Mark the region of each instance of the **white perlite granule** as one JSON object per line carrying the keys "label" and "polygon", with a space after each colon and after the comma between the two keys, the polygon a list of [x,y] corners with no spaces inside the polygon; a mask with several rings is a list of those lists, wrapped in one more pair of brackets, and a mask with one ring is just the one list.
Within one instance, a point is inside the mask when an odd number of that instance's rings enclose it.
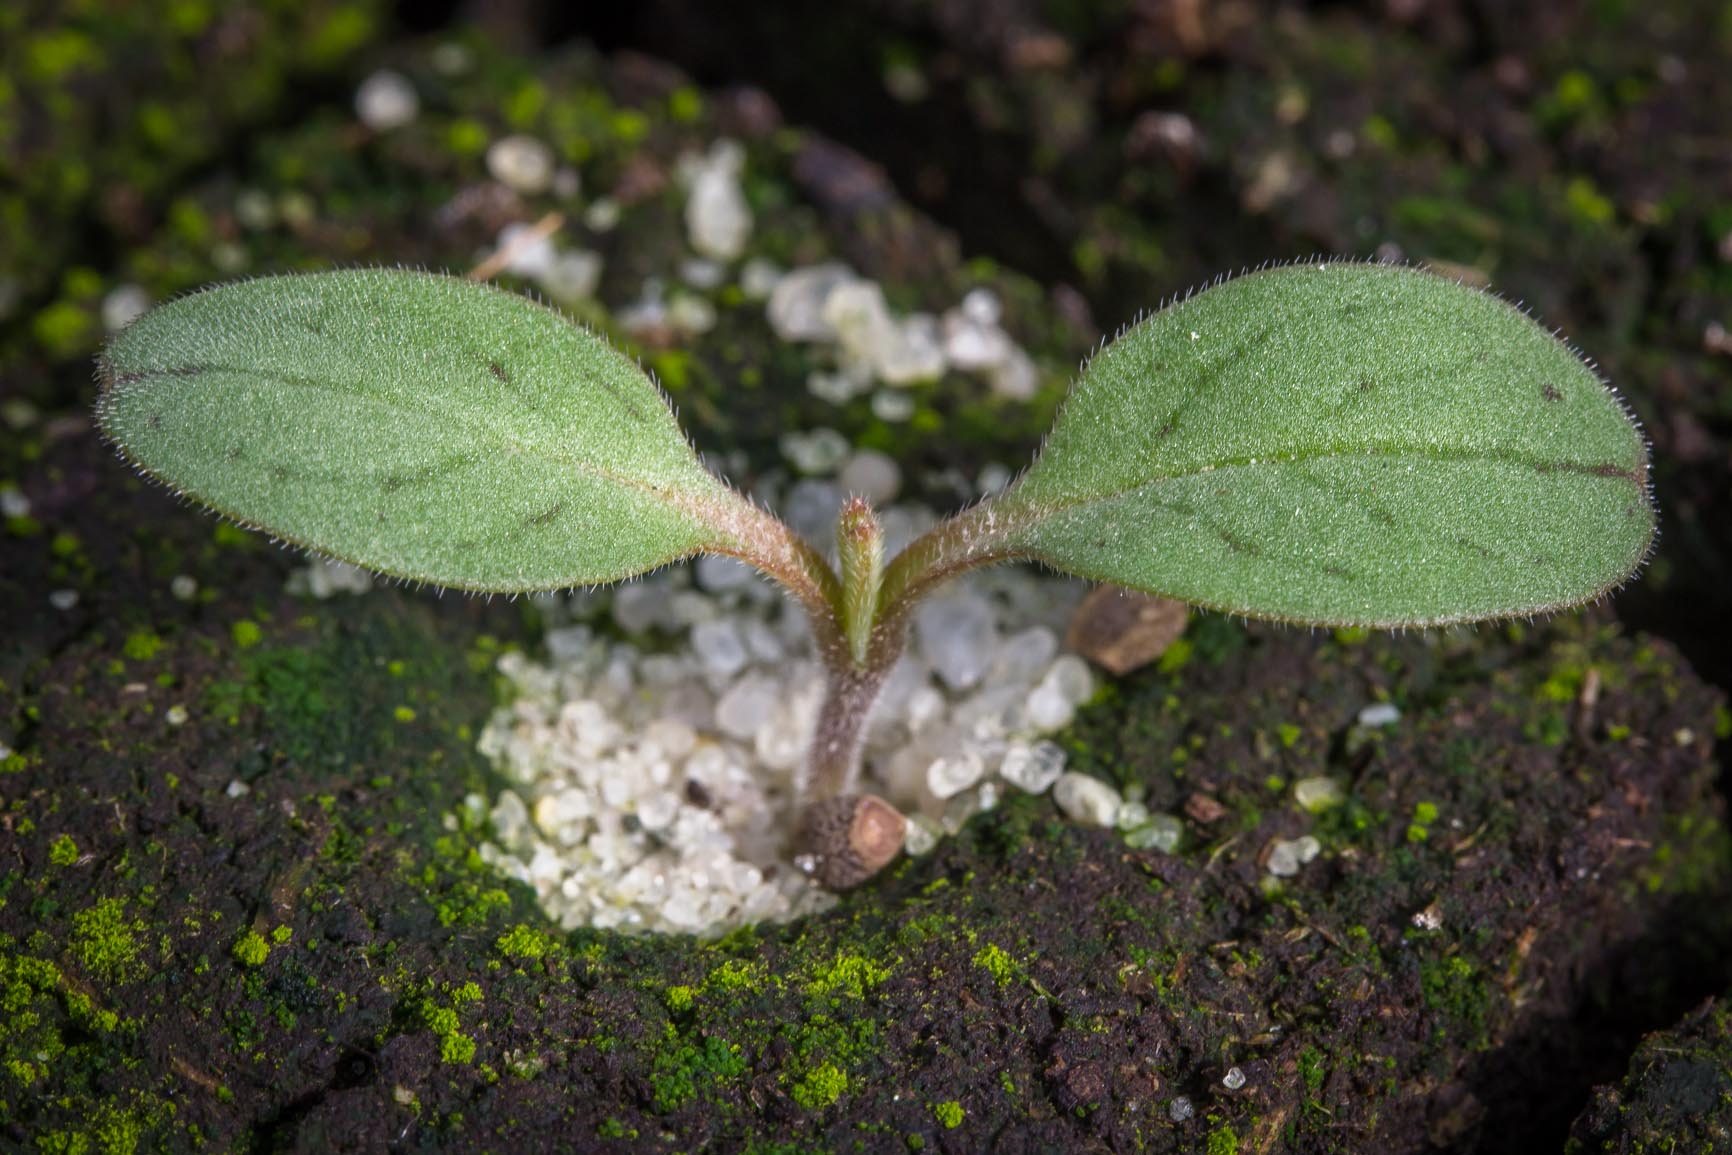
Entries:
{"label": "white perlite granule", "polygon": [[[835,900],[792,865],[788,837],[795,824],[794,777],[805,756],[825,684],[802,613],[765,582],[724,564],[673,568],[607,592],[536,600],[549,618],[546,665],[512,653],[498,663],[520,696],[491,719],[479,744],[514,784],[491,803],[473,794],[463,804],[472,823],[490,819],[495,838],[480,848],[483,859],[535,889],[546,912],[559,924],[715,936],[747,923],[787,920],[822,910]],[[973,573],[955,583],[918,618],[907,654],[891,677],[868,729],[865,788],[883,795],[912,817],[909,850],[925,850],[1001,797],[1007,786],[1044,792],[1062,774],[1064,754],[1035,719],[1068,717],[1094,690],[1086,665],[1060,650],[1058,638],[1085,589],[1081,583],[1008,568]]]}

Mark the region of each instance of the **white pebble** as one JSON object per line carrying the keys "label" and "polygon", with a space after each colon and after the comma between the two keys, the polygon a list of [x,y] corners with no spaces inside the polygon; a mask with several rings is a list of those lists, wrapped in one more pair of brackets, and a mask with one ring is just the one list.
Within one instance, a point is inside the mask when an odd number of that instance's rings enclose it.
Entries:
{"label": "white pebble", "polygon": [[665,792],[658,792],[638,801],[636,813],[643,828],[652,831],[658,831],[667,828],[677,816],[680,806],[679,800],[675,795]]}
{"label": "white pebble", "polygon": [[256,232],[274,226],[277,219],[277,208],[269,194],[256,188],[240,190],[235,196],[234,210],[237,221],[245,228]]}
{"label": "white pebble", "polygon": [[858,449],[850,456],[840,471],[838,481],[849,493],[863,497],[875,506],[888,505],[898,494],[901,487],[901,470],[894,460],[879,451],[868,449]]}
{"label": "white pebble", "polygon": [[1066,760],[1065,751],[1055,743],[1043,740],[1032,743],[1013,742],[1007,748],[998,770],[999,777],[1027,793],[1040,794],[1052,788],[1063,773]]}
{"label": "white pebble", "polygon": [[537,277],[538,282],[557,302],[568,303],[593,300],[599,287],[603,268],[603,258],[598,254],[584,250],[574,250],[554,254]]}
{"label": "white pebble", "polygon": [[769,296],[766,309],[768,319],[778,337],[784,341],[827,341],[836,339],[836,329],[826,316],[826,309],[830,296],[840,288],[858,280],[857,275],[845,265],[833,262],[795,269],[782,276]]}
{"label": "white pebble", "polygon": [[675,292],[667,304],[667,322],[677,332],[686,336],[701,335],[714,327],[717,319],[716,309],[707,299],[687,292]]}
{"label": "white pebble", "polygon": [[1012,470],[1001,463],[989,463],[981,469],[976,479],[976,486],[981,496],[991,496],[1005,489],[1014,477]]}
{"label": "white pebble", "polygon": [[552,239],[548,236],[537,232],[532,225],[519,222],[504,225],[497,237],[496,252],[507,254],[504,270],[513,274],[542,281],[551,274],[558,255]]}
{"label": "white pebble", "polygon": [[22,518],[29,516],[32,506],[26,495],[15,486],[9,485],[0,488],[0,516],[8,518]]}
{"label": "white pebble", "polygon": [[152,303],[149,293],[141,286],[129,283],[117,286],[104,296],[101,308],[101,317],[105,329],[110,332],[116,332],[125,327],[149,309]]}
{"label": "white pebble", "polygon": [[769,719],[784,691],[775,679],[763,674],[751,673],[742,678],[726,691],[716,704],[716,725],[724,734],[741,740],[752,739],[759,728]]}
{"label": "white pebble", "polygon": [[1043,680],[1043,684],[1049,685],[1073,706],[1083,705],[1094,695],[1094,676],[1085,660],[1074,654],[1063,654],[1055,660]]}
{"label": "white pebble", "polygon": [[1321,844],[1314,836],[1306,835],[1294,840],[1278,840],[1271,849],[1266,865],[1267,872],[1277,877],[1291,877],[1296,875],[1302,866],[1315,859],[1321,851]]}
{"label": "white pebble", "polygon": [[285,585],[288,592],[297,595],[309,595],[322,600],[340,593],[362,594],[372,589],[372,576],[358,567],[326,559],[315,558],[305,567],[292,571]]}
{"label": "white pebble", "polygon": [[802,712],[783,702],[757,729],[754,741],[754,751],[761,763],[770,769],[778,771],[793,771],[805,759],[810,743],[812,726]]}
{"label": "white pebble", "polygon": [[78,590],[70,589],[58,589],[49,593],[48,599],[52,607],[61,611],[69,611],[77,605],[79,600]]}
{"label": "white pebble", "polygon": [[1049,682],[1044,681],[1029,694],[1025,706],[1025,714],[1030,725],[1040,732],[1048,733],[1063,729],[1074,720],[1075,707],[1067,697]]}
{"label": "white pebble", "polygon": [[1302,778],[1293,785],[1294,798],[1300,807],[1311,813],[1319,813],[1339,805],[1346,799],[1343,787],[1336,779],[1324,776]]}
{"label": "white pebble", "polygon": [[896,324],[890,312],[881,287],[873,281],[851,279],[833,286],[825,297],[822,308],[822,318],[844,349],[863,362],[872,363],[879,348],[895,339]]}
{"label": "white pebble", "polygon": [[726,276],[726,267],[721,263],[711,259],[693,258],[680,262],[680,278],[685,284],[702,291],[712,290],[720,286]]}
{"label": "white pebble", "polygon": [[870,352],[870,361],[878,378],[888,385],[901,387],[938,379],[948,366],[942,338],[936,318],[927,315],[915,314],[893,324],[880,338]]}
{"label": "white pebble", "polygon": [[622,207],[613,197],[596,197],[584,212],[583,220],[585,227],[593,232],[605,234],[617,227],[622,215]]}
{"label": "white pebble", "polygon": [[966,690],[977,684],[990,664],[997,645],[995,615],[990,604],[976,594],[955,590],[927,601],[916,610],[914,628],[915,639],[920,655],[947,686],[954,690]]}
{"label": "white pebble", "polygon": [[976,287],[965,294],[960,309],[963,315],[972,322],[982,325],[998,325],[1002,315],[1002,306],[997,296],[992,290],[985,287]]}
{"label": "white pebble", "polygon": [[233,779],[225,789],[226,796],[232,798],[239,798],[245,796],[251,792],[250,785],[238,779]]}
{"label": "white pebble", "polygon": [[744,253],[753,225],[751,211],[739,182],[745,159],[744,151],[736,141],[722,140],[715,143],[692,177],[685,212],[688,241],[699,254],[720,261],[732,261]]}
{"label": "white pebble", "polygon": [[1240,1090],[1247,1082],[1246,1076],[1240,1067],[1234,1066],[1227,1071],[1222,1080],[1223,1085],[1230,1090]]}
{"label": "white pebble", "polygon": [[165,722],[171,726],[178,727],[185,724],[189,719],[189,712],[185,706],[177,704],[170,707],[165,713]]}
{"label": "white pebble", "polygon": [[415,120],[419,111],[419,100],[415,89],[407,78],[392,70],[382,69],[369,75],[357,89],[354,105],[357,115],[368,128],[381,132],[388,131],[406,126]]}
{"label": "white pebble", "polygon": [[1104,827],[1113,826],[1123,800],[1118,791],[1098,778],[1077,772],[1065,772],[1057,781],[1053,788],[1054,802],[1068,815],[1079,822]]}
{"label": "white pebble", "polygon": [[645,740],[654,744],[669,757],[678,760],[683,759],[693,751],[697,744],[697,734],[690,725],[678,719],[663,717],[654,720],[647,725],[644,731]]}
{"label": "white pebble", "polygon": [[824,476],[834,474],[847,459],[851,446],[846,437],[834,429],[820,428],[807,432],[791,431],[782,435],[778,443],[784,457],[802,474]]}
{"label": "white pebble", "polygon": [[923,815],[916,815],[909,821],[904,838],[904,851],[911,856],[920,856],[928,853],[935,849],[943,832],[941,828]]}
{"label": "white pebble", "polygon": [[1127,846],[1136,849],[1148,849],[1168,854],[1176,853],[1183,839],[1184,831],[1183,823],[1176,816],[1165,813],[1152,813],[1143,823],[1125,832],[1124,840]]}
{"label": "white pebble", "polygon": [[697,584],[706,591],[716,593],[737,589],[750,585],[755,579],[755,571],[745,563],[734,558],[720,555],[706,555],[699,558],[694,567]]}
{"label": "white pebble", "polygon": [[1019,348],[1013,348],[1007,358],[988,372],[988,383],[994,394],[1007,400],[1024,401],[1032,399],[1039,390],[1040,378],[1038,369],[1030,357]]}
{"label": "white pebble", "polygon": [[551,184],[555,161],[551,148],[542,141],[523,134],[514,134],[496,141],[488,148],[485,159],[487,170],[496,180],[521,193],[532,195],[545,192]]}
{"label": "white pebble", "polygon": [[752,301],[762,301],[769,298],[782,278],[783,272],[779,266],[765,258],[754,257],[747,260],[741,269],[739,282],[741,291],[746,299]]}
{"label": "white pebble", "polygon": [[982,778],[985,769],[983,760],[979,754],[973,751],[967,751],[960,755],[935,759],[929,766],[926,773],[927,787],[936,799],[947,799],[959,794],[973,786]]}
{"label": "white pebble", "polygon": [[190,602],[196,597],[199,586],[197,580],[188,574],[180,574],[171,579],[170,588],[171,595],[178,600],[184,602]]}
{"label": "white pebble", "polygon": [[668,602],[666,591],[648,582],[629,582],[615,589],[611,610],[612,617],[620,629],[629,634],[638,634],[667,621],[666,613]]}
{"label": "white pebble", "polygon": [[1393,703],[1378,703],[1364,707],[1358,714],[1357,719],[1359,726],[1370,728],[1379,728],[1391,725],[1399,721],[1401,717],[1400,711]]}
{"label": "white pebble", "polygon": [[887,389],[880,389],[871,397],[870,408],[874,416],[889,423],[897,423],[908,420],[914,413],[916,406],[915,399],[910,395]]}
{"label": "white pebble", "polygon": [[1194,1115],[1194,1107],[1190,1099],[1184,1096],[1179,1096],[1172,1100],[1169,1105],[1167,1114],[1170,1120],[1175,1123],[1183,1123],[1191,1119]]}
{"label": "white pebble", "polygon": [[872,383],[870,373],[856,373],[843,370],[833,372],[816,370],[807,375],[807,389],[814,397],[834,405],[842,405],[870,389]]}
{"label": "white pebble", "polygon": [[980,372],[994,369],[1006,363],[1012,356],[1014,344],[1006,333],[995,324],[978,322],[959,312],[952,312],[945,315],[943,327],[943,352],[950,365],[966,372]]}
{"label": "white pebble", "polygon": [[1033,626],[1003,639],[998,646],[988,677],[994,684],[1019,687],[1033,685],[1049,666],[1058,650],[1058,640],[1054,631],[1044,626]]}

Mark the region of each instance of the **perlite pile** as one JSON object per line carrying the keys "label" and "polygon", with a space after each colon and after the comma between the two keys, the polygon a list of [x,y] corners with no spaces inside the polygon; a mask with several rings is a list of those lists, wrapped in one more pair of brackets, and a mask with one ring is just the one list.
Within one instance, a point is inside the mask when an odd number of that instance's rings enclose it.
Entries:
{"label": "perlite pile", "polygon": [[[835,899],[809,881],[791,858],[795,773],[807,750],[824,682],[802,613],[742,566],[713,557],[604,592],[536,600],[549,621],[546,662],[508,653],[499,663],[519,697],[493,717],[480,744],[513,785],[491,800],[470,794],[464,818],[492,826],[482,859],[534,888],[549,916],[561,925],[715,935],[746,923],[787,920],[823,909]],[[1008,567],[972,575],[920,609],[912,642],[876,710],[867,735],[868,785],[911,816],[906,850],[921,854],[1011,789],[1040,793],[1055,787],[1059,805],[1081,821],[1154,831],[1146,846],[1167,842],[1167,828],[1104,782],[1065,771],[1065,752],[1045,737],[1065,727],[1095,689],[1094,677],[1081,658],[1063,651],[1058,639],[1085,586]],[[841,504],[841,487],[811,480],[794,486],[789,505]],[[927,515],[900,511],[903,533],[916,529]]]}

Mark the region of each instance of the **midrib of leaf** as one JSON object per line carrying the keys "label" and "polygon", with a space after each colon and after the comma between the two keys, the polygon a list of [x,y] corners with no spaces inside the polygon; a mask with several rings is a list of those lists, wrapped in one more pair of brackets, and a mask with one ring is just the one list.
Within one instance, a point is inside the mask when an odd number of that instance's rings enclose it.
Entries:
{"label": "midrib of leaf", "polygon": [[[1045,518],[1092,505],[1105,504],[1142,493],[1161,484],[1229,470],[1306,464],[1347,458],[1392,459],[1409,458],[1440,461],[1486,461],[1527,467],[1539,473],[1568,472],[1621,480],[1640,486],[1644,483],[1638,471],[1610,463],[1594,466],[1568,461],[1549,461],[1533,455],[1506,451],[1443,447],[1383,446],[1372,447],[1343,446],[1307,452],[1227,458],[1190,469],[1157,474],[1119,489],[1082,494],[1075,497],[1019,502],[1016,489],[993,503],[1013,525],[996,527],[1001,535],[1023,531]],[[1016,524],[1017,515],[1026,509],[1032,516]]]}
{"label": "midrib of leaf", "polygon": [[[288,387],[338,395],[347,400],[373,404],[382,408],[422,416],[433,416],[457,428],[476,441],[497,446],[502,451],[515,452],[653,496],[698,514],[709,508],[703,503],[670,497],[669,489],[616,472],[592,461],[557,452],[554,446],[532,446],[477,423],[472,416],[455,414],[440,405],[423,402],[416,404],[384,394],[350,389],[291,374],[212,363],[131,373],[116,381],[117,388],[155,378],[185,378],[205,373],[223,373],[242,378],[253,377]],[[730,492],[711,478],[720,492]],[[692,463],[700,473],[703,466]]]}

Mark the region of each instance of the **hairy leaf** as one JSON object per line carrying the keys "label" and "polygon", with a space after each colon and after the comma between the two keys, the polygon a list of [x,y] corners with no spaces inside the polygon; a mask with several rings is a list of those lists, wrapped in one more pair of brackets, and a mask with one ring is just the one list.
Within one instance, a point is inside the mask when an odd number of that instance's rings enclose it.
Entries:
{"label": "hairy leaf", "polygon": [[600,339],[525,297],[453,278],[409,271],[354,270],[259,279],[215,287],[156,308],[115,337],[102,358],[101,425],[130,459],[171,486],[239,521],[338,558],[404,578],[476,590],[532,590],[617,580],[701,550],[730,546],[744,503],[703,469],[656,388],[639,368]]}
{"label": "hairy leaf", "polygon": [[1649,549],[1656,518],[1648,495],[1646,444],[1614,395],[1564,343],[1500,299],[1416,269],[1327,262],[1278,268],[1233,279],[1158,312],[1111,344],[1087,366],[1036,464],[995,506],[993,535],[1015,552],[1079,574],[1249,616],[1323,624],[1387,626],[1435,624],[1546,611],[1596,598],[1630,577]]}

